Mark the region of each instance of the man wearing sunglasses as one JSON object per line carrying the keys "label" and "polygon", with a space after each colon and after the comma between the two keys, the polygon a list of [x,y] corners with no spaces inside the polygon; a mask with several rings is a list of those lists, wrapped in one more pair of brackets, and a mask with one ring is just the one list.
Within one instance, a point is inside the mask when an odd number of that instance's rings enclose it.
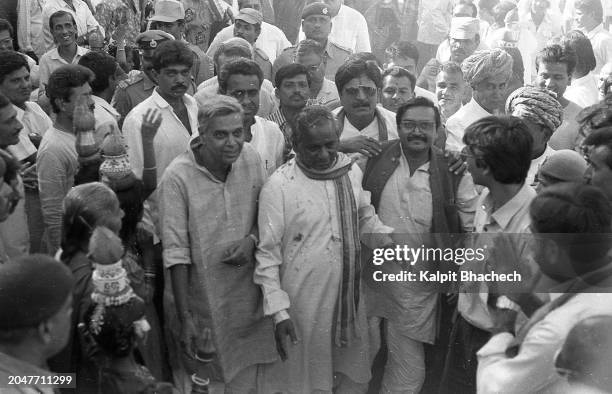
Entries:
{"label": "man wearing sunglasses", "polygon": [[356,58],[348,61],[341,66],[335,76],[336,86],[340,95],[340,99],[342,106],[334,111],[341,127],[340,146],[340,151],[344,153],[353,154],[357,157],[359,165],[363,168],[367,158],[377,156],[381,150],[381,142],[398,139],[397,128],[395,122],[395,114],[377,105],[379,94],[382,87],[382,79],[381,70],[375,62]]}
{"label": "man wearing sunglasses", "polygon": [[[364,176],[364,189],[372,193],[372,203],[384,224],[394,228],[397,233],[411,234],[406,244],[422,245],[429,242],[422,234],[435,233],[458,233],[471,230],[477,195],[471,176],[466,173],[456,175],[448,171],[447,167],[453,159],[446,158],[443,151],[434,146],[441,124],[439,112],[434,103],[423,97],[415,97],[398,108],[396,117],[399,140],[383,142],[381,155],[369,159]],[[424,344],[433,344],[436,339],[436,316],[440,314],[439,286],[416,285],[408,282],[380,282],[368,281],[368,291],[370,327],[375,331],[371,337],[380,338],[379,327],[381,319],[385,319],[388,353],[381,392],[419,392],[425,379],[425,357]],[[399,273],[403,268],[398,264],[386,263],[381,266],[384,273]],[[445,248],[453,246],[445,236],[431,246]],[[417,268],[435,270],[434,266],[428,267],[428,261]],[[455,201],[452,207],[446,206],[445,201]],[[445,314],[450,318],[453,312]],[[450,320],[445,328],[450,328]]]}

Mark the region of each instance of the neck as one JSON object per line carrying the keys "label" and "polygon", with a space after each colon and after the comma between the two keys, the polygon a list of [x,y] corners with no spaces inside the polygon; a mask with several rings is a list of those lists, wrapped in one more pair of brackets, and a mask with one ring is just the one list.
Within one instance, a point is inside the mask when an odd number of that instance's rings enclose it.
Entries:
{"label": "neck", "polygon": [[583,70],[575,70],[575,71],[572,76],[572,78],[573,80],[581,78],[587,75],[588,75],[589,71]]}
{"label": "neck", "polygon": [[46,357],[40,350],[38,346],[31,346],[26,340],[23,343],[15,345],[11,344],[0,344],[0,352],[35,366],[41,368],[46,368]]}
{"label": "neck", "polygon": [[162,89],[157,88],[157,91],[159,95],[173,107],[179,106],[179,105],[183,104],[183,98],[182,96],[178,97],[171,95],[165,94],[165,93],[160,90]]}
{"label": "neck", "polygon": [[213,158],[205,153],[204,149],[206,148],[202,144],[198,150],[194,151],[194,155],[198,164],[203,166],[212,174],[219,180],[225,181],[229,172],[231,168],[231,165],[227,165]]}
{"label": "neck", "polygon": [[523,184],[503,184],[497,182],[489,187],[490,192],[493,202],[493,211],[497,211],[501,207],[515,196],[523,186]]}
{"label": "neck", "polygon": [[110,103],[112,99],[114,92],[109,87],[103,91],[94,94],[97,96],[103,99],[107,102]]}
{"label": "neck", "polygon": [[531,13],[532,19],[535,24],[539,26],[541,23],[545,15],[544,13],[535,13],[532,11]]}
{"label": "neck", "polygon": [[546,151],[547,145],[545,145],[542,147],[537,149],[536,151],[532,152],[531,158],[532,160],[537,158],[541,156]]}
{"label": "neck", "polygon": [[113,366],[113,369],[117,370],[128,371],[132,371],[138,368],[138,365],[135,360],[131,351],[128,356],[120,358],[113,358],[111,365]]}
{"label": "neck", "polygon": [[249,118],[245,117],[244,120],[243,124],[245,135],[245,140],[249,143],[252,139],[252,135],[251,128],[255,123],[255,118]]}
{"label": "neck", "polygon": [[72,121],[68,116],[67,114],[61,112],[57,114],[56,119],[54,125],[54,127],[58,129],[69,133],[74,134],[73,126],[73,122]]}
{"label": "neck", "polygon": [[315,99],[318,95],[322,87],[323,81],[323,79],[319,81],[312,80],[310,86],[310,98]]}
{"label": "neck", "polygon": [[561,96],[557,98],[557,100],[561,105],[564,109],[569,104],[569,100],[567,100],[562,94]]}
{"label": "neck", "polygon": [[421,151],[415,152],[402,147],[403,153],[409,165],[411,175],[420,167],[426,163],[430,160],[430,151],[429,149]]}
{"label": "neck", "polygon": [[66,46],[58,46],[58,53],[63,57],[69,57],[74,58],[77,52],[77,45],[78,44],[74,43],[73,44]]}
{"label": "neck", "polygon": [[442,116],[446,119],[447,119],[453,115],[459,110],[460,106],[460,105],[456,106],[451,106],[453,107],[447,106],[441,106],[440,108]]}
{"label": "neck", "polygon": [[372,115],[367,117],[363,116],[356,117],[346,112],[346,116],[348,120],[353,126],[359,130],[362,130],[370,124],[374,119],[376,115],[375,111]]}
{"label": "neck", "polygon": [[303,108],[299,108],[285,107],[281,106],[280,109],[283,115],[288,122],[292,123]]}
{"label": "neck", "polygon": [[478,98],[474,97],[474,99],[478,105],[479,105],[488,112],[493,115],[495,114],[495,112],[496,108],[489,108],[489,106],[484,104],[480,102]]}
{"label": "neck", "polygon": [[321,44],[323,48],[327,48],[328,39],[327,37],[323,39],[316,39],[314,40]]}

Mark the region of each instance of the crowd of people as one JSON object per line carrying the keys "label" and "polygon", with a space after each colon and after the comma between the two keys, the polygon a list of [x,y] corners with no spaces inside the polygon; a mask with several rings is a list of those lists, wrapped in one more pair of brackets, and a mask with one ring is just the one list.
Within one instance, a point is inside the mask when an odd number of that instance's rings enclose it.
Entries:
{"label": "crowd of people", "polygon": [[[612,0],[9,0],[0,7],[0,392],[153,393],[612,393],[612,93]],[[387,259],[382,265],[372,260],[377,251],[399,247],[487,251],[485,262],[453,258]],[[435,273],[490,275],[496,272],[520,272],[519,284],[482,280],[437,281],[388,279]],[[8,383],[14,376],[49,376],[73,373],[72,387],[53,387],[44,381]]]}

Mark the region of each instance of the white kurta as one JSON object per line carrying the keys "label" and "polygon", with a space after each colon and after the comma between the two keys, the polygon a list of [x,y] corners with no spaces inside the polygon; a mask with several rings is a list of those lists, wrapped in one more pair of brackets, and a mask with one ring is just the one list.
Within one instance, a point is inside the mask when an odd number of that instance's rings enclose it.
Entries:
{"label": "white kurta", "polygon": [[463,106],[453,115],[447,120],[446,125],[447,133],[446,150],[459,151],[464,147],[463,136],[467,127],[478,120],[491,115],[472,98],[467,104]]}
{"label": "white kurta", "polygon": [[252,139],[250,143],[255,149],[259,153],[263,167],[267,175],[271,175],[275,170],[283,164],[285,144],[285,139],[278,125],[271,121],[255,116],[255,122],[251,127]]}
{"label": "white kurta", "polygon": [[[266,387],[262,392],[310,393],[314,390],[332,391],[334,372],[343,373],[357,383],[367,383],[370,378],[370,370],[365,303],[362,296],[359,303],[358,324],[360,338],[355,340],[350,347],[340,348],[333,345],[332,328],[342,274],[342,233],[339,227],[339,213],[337,209],[335,183],[331,180],[314,180],[307,177],[296,165],[295,160],[291,160],[275,172],[264,186],[260,195],[258,224],[260,240],[256,254],[255,282],[262,286],[264,297],[264,313],[271,316],[287,309],[295,327],[300,342],[296,345],[289,345],[288,360],[265,366],[263,377]],[[382,224],[376,215],[370,203],[370,193],[361,188],[362,173],[354,164],[349,174],[360,218],[360,233],[390,233],[392,229]]]}

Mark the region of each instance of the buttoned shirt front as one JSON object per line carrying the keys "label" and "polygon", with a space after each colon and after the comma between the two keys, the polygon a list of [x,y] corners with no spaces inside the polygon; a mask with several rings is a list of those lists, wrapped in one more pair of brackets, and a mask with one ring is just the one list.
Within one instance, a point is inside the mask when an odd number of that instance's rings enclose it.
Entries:
{"label": "buttoned shirt front", "polygon": [[50,76],[55,70],[64,65],[77,64],[81,58],[83,56],[89,52],[89,49],[83,47],[77,46],[76,54],[69,64],[59,53],[57,48],[52,49],[43,55],[39,62],[39,78],[40,90],[39,95],[44,92]]}
{"label": "buttoned shirt front", "polygon": [[23,127],[19,135],[19,143],[8,147],[8,150],[20,161],[24,160],[37,152],[36,148],[29,138],[29,133],[35,133],[43,136],[47,130],[52,126],[52,122],[48,115],[35,102],[25,102],[25,110],[17,106],[13,105],[13,107],[17,113],[17,119],[22,123]]}
{"label": "buttoned shirt front", "polygon": [[[338,14],[332,18],[332,29],[328,39],[342,47],[349,49],[356,53],[361,52],[371,52],[370,40],[368,27],[364,16],[353,8],[341,4]],[[306,38],[300,26],[299,42]]]}
{"label": "buttoned shirt front", "polygon": [[74,9],[67,4],[66,0],[47,0],[43,7],[42,15],[43,21],[43,33],[46,49],[50,50],[55,46],[52,33],[49,27],[49,20],[51,15],[57,11],[66,11],[72,14],[76,22],[77,32],[79,37],[84,36],[89,32],[93,31],[99,28],[102,35],[105,34],[104,28],[100,25],[85,2],[81,0],[71,0]]}
{"label": "buttoned shirt front", "polygon": [[271,175],[275,170],[283,164],[285,152],[285,138],[278,125],[272,121],[256,116],[255,122],[251,127],[252,138],[250,143],[260,156],[262,164],[267,175]]}
{"label": "buttoned shirt front", "polygon": [[[474,243],[476,247],[482,247],[484,242],[490,241],[491,237],[484,233],[495,234],[500,233],[515,234],[528,233],[530,222],[529,209],[531,201],[535,198],[536,192],[526,181],[516,194],[497,210],[493,211],[493,201],[488,189],[484,189],[477,203],[474,221],[475,233],[483,233],[483,237],[476,236]],[[471,324],[483,330],[491,330],[494,325],[487,306],[488,295],[488,288],[483,282],[476,283],[461,283],[462,290],[467,291],[459,293],[457,308],[463,318]],[[467,262],[461,266],[461,270],[470,271],[474,273],[483,273],[485,264],[481,261],[476,262]]]}
{"label": "buttoned shirt front", "polygon": [[463,136],[467,127],[476,121],[491,115],[490,113],[483,108],[472,98],[468,103],[460,108],[455,114],[448,118],[446,125],[447,133],[446,150],[459,151],[465,146],[463,142]]}
{"label": "buttoned shirt front", "polygon": [[612,61],[612,34],[605,30],[602,24],[600,24],[590,31],[585,33],[591,42],[596,60],[596,68],[592,71],[594,75],[599,75],[601,68],[607,63]]}
{"label": "buttoned shirt front", "polygon": [[[144,164],[141,129],[144,114],[150,109],[158,109],[162,118],[162,122],[154,139],[154,148],[158,180],[160,179],[166,168],[174,159],[188,148],[191,134],[183,124],[167,101],[163,99],[156,88],[150,97],[135,107],[128,115],[123,124],[123,133],[127,146],[127,151],[132,169],[138,178],[142,178]],[[183,100],[187,110],[191,133],[197,133],[198,127],[197,115],[198,111],[197,103],[193,97],[185,94]],[[155,191],[147,200],[143,217],[143,223],[150,225],[157,224],[157,195]]]}
{"label": "buttoned shirt front", "polygon": [[337,88],[334,82],[326,78],[324,78],[321,88],[318,93],[316,98],[307,100],[307,105],[323,105],[332,110],[340,106],[340,100]]}

